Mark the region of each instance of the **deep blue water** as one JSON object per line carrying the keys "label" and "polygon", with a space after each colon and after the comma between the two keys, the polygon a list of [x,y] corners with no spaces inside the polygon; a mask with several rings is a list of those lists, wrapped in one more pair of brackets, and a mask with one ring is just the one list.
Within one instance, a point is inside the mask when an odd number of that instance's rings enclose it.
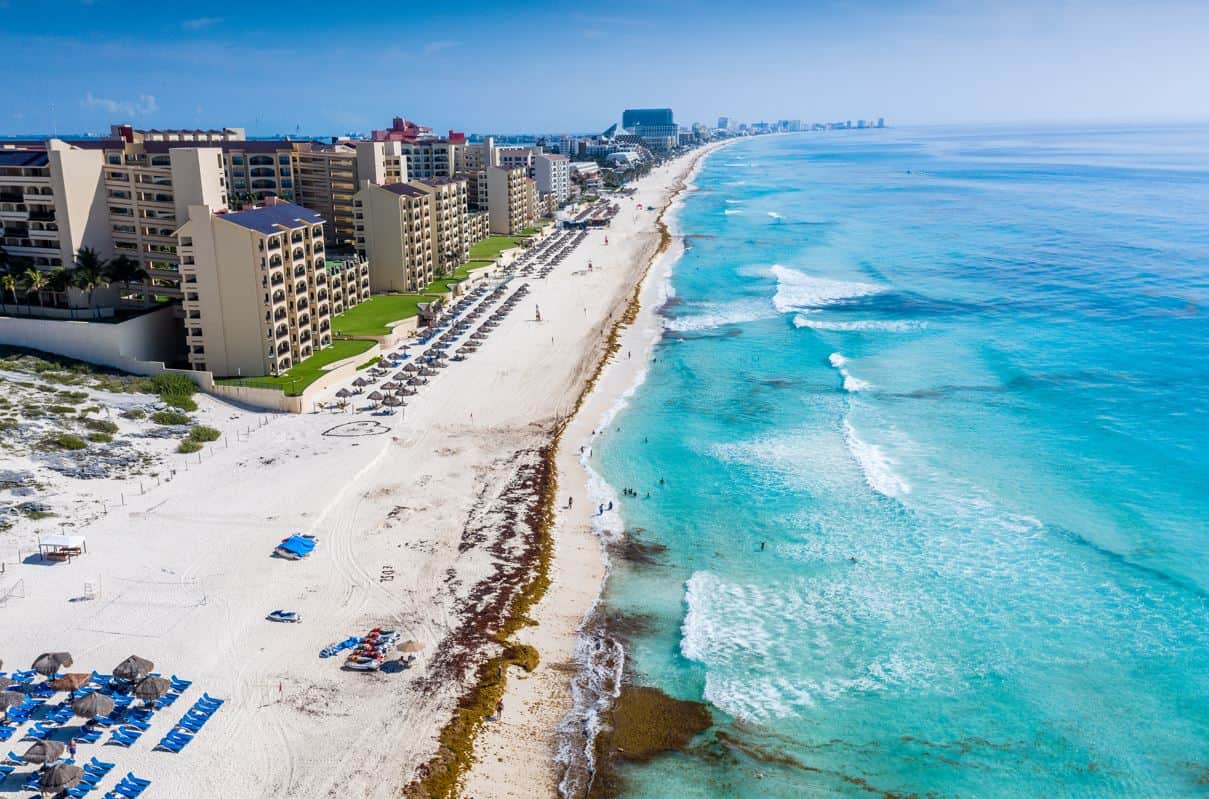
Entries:
{"label": "deep blue water", "polygon": [[[872,131],[753,139],[709,156],[677,219],[690,247],[675,269],[665,335],[646,381],[597,446],[592,465],[615,487],[636,487],[641,498],[621,500],[623,524],[640,540],[667,546],[654,566],[619,564],[605,596],[609,607],[648,622],[631,640],[628,663],[633,682],[710,703],[717,723],[694,750],[624,769],[634,797],[966,796],[1204,797],[1209,786],[1209,128]],[[719,730],[743,748],[717,742]]]}

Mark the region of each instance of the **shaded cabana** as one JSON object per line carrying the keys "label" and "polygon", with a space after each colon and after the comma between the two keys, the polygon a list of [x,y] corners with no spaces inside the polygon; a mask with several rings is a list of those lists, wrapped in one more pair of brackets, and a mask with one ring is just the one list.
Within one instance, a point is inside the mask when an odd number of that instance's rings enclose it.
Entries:
{"label": "shaded cabana", "polygon": [[70,561],[71,559],[87,552],[86,537],[79,535],[69,535],[54,534],[44,536],[39,540],[38,547],[40,557],[45,560],[64,561]]}
{"label": "shaded cabana", "polygon": [[335,393],[335,397],[343,399],[352,396],[352,393],[346,388],[341,388]]}
{"label": "shaded cabana", "polygon": [[2,691],[0,694],[0,710],[4,710],[6,721],[8,711],[15,707],[23,705],[28,698],[22,693],[11,691]]}
{"label": "shaded cabana", "polygon": [[375,401],[380,401],[383,399],[383,395],[380,391],[375,390],[368,395],[368,399]]}

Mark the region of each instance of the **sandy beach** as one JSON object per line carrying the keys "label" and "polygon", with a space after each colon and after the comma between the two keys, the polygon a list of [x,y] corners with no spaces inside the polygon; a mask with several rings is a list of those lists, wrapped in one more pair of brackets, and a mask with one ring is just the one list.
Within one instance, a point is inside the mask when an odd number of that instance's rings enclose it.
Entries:
{"label": "sandy beach", "polygon": [[[132,653],[154,660],[157,670],[194,681],[180,703],[158,713],[140,741],[128,749],[100,744],[80,748],[153,782],[157,793],[191,796],[389,797],[424,791],[416,781],[449,761],[433,761],[441,732],[476,681],[479,665],[504,652],[498,632],[518,596],[530,589],[543,551],[541,492],[550,478],[547,459],[554,431],[573,413],[661,240],[656,218],[700,151],[659,168],[640,182],[608,229],[593,231],[548,278],[513,278],[509,290],[527,281],[531,291],[470,359],[442,371],[398,417],[345,414],[265,415],[234,409],[203,397],[203,413],[227,434],[202,457],[159,453],[175,476],[141,493],[118,491],[122,503],[74,528],[88,539],[88,554],[68,564],[44,565],[35,559],[6,564],[5,585],[20,581],[23,589],[0,609],[0,656],[11,671],[44,651],[71,651],[77,671],[107,671]],[[542,662],[531,674],[511,667],[502,720],[486,724],[476,746],[477,763],[463,786],[465,797],[551,795],[559,778],[556,730],[569,708],[576,633],[599,592],[605,569],[593,524],[610,524],[608,516],[594,520],[578,447],[589,446],[595,425],[634,381],[659,330],[654,308],[659,284],[654,271],[641,287],[642,313],[622,334],[614,357],[565,431],[558,455],[550,589],[515,640],[537,647]],[[413,669],[397,673],[350,673],[318,653],[326,646],[381,625],[426,645]],[[201,692],[228,700],[191,745],[178,755],[151,750]],[[294,531],[317,535],[319,545],[312,557],[295,563],[269,557],[274,545]],[[272,625],[263,616],[278,607],[298,611],[303,624]],[[21,543],[27,547],[38,526],[29,524]]]}
{"label": "sandy beach", "polygon": [[[464,796],[479,799],[486,797],[583,796],[590,780],[591,737],[596,731],[591,704],[607,701],[620,675],[624,654],[615,643],[594,634],[594,614],[607,572],[607,546],[621,540],[622,527],[619,515],[606,509],[613,497],[612,490],[586,465],[595,438],[624,406],[629,395],[640,385],[663,327],[658,311],[665,300],[667,279],[684,246],[674,232],[674,213],[678,197],[691,186],[691,176],[702,157],[723,144],[703,148],[674,164],[668,174],[654,176],[640,190],[640,200],[659,209],[659,222],[673,224],[666,247],[661,250],[659,225],[646,229],[647,217],[636,217],[639,235],[650,238],[640,260],[623,267],[631,271],[623,278],[632,319],[617,327],[616,351],[604,364],[578,410],[565,426],[555,458],[558,487],[553,533],[554,546],[550,589],[531,614],[536,624],[522,629],[517,638],[540,651],[544,666],[529,674],[518,673],[508,682],[503,715],[485,727],[476,746],[476,762],[465,784]],[[657,196],[654,201],[644,198],[647,191]]]}

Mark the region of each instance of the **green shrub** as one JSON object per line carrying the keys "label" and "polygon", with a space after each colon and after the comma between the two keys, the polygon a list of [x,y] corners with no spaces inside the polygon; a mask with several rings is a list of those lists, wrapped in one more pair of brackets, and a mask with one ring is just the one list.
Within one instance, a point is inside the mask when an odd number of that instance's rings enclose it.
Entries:
{"label": "green shrub", "polygon": [[103,432],[93,432],[88,434],[88,440],[95,443],[108,443],[112,441],[113,437],[111,434]]}
{"label": "green shrub", "polygon": [[186,414],[176,411],[157,411],[151,415],[151,420],[155,423],[161,425],[181,425],[188,424],[190,420]]}
{"label": "green shrub", "polygon": [[65,450],[81,450],[87,448],[88,444],[83,439],[76,435],[64,433],[47,439],[46,443],[50,446]]}
{"label": "green shrub", "polygon": [[70,406],[56,405],[51,405],[46,407],[46,412],[57,414],[74,414],[76,409]]}
{"label": "green shrub", "polygon": [[202,444],[189,438],[181,440],[177,448],[177,453],[188,454],[197,452],[204,448]]}
{"label": "green shrub", "polygon": [[146,412],[140,408],[131,408],[121,413],[122,417],[127,419],[136,420],[142,419],[146,417]]}
{"label": "green shrub", "polygon": [[86,428],[97,432],[112,434],[118,432],[119,427],[115,422],[99,419],[85,419],[81,422]]}
{"label": "green shrub", "polygon": [[201,443],[204,442],[211,442],[216,440],[221,436],[221,432],[214,428],[202,425],[199,425],[192,428],[189,433],[189,438],[193,441]]}
{"label": "green shrub", "polygon": [[197,410],[196,402],[191,398],[198,388],[191,379],[182,375],[169,373],[160,373],[151,378],[152,385],[163,401],[176,408],[187,411]]}

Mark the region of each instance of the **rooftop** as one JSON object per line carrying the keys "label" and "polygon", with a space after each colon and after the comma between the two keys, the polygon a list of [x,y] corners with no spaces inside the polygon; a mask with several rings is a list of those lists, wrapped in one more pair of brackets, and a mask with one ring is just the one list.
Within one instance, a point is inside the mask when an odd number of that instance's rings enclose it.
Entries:
{"label": "rooftop", "polygon": [[36,167],[48,165],[49,157],[47,153],[27,150],[8,150],[0,149],[0,166],[19,167]]}
{"label": "rooftop", "polygon": [[323,223],[324,219],[316,212],[294,204],[286,203],[279,204],[221,215],[222,219],[240,226],[266,234],[278,233],[283,227],[288,229]]}
{"label": "rooftop", "polygon": [[381,186],[386,190],[401,196],[405,196],[420,197],[427,196],[424,191],[406,183],[395,183]]}

